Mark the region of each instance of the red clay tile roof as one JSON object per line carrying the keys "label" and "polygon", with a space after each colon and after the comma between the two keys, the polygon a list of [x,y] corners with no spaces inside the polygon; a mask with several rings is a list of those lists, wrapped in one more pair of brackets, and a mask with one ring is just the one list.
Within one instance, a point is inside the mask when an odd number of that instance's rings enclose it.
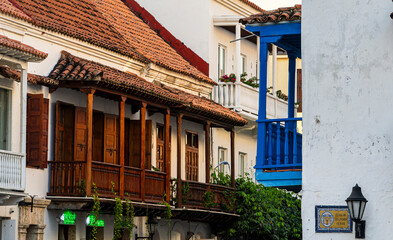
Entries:
{"label": "red clay tile roof", "polygon": [[265,10],[263,9],[256,4],[248,0],[241,0],[242,2],[248,5],[256,10],[261,12]]}
{"label": "red clay tile roof", "polygon": [[92,0],[96,5],[99,10],[106,18],[110,24],[114,26],[127,41],[140,53],[154,63],[161,66],[176,72],[186,74],[212,85],[216,83],[207,76],[198,70],[188,62],[173,48],[166,42],[152,29],[138,17],[120,0]]}
{"label": "red clay tile roof", "polygon": [[15,49],[26,54],[28,54],[32,55],[37,58],[41,59],[45,59],[48,55],[49,54],[40,51],[28,45],[22,43],[18,41],[14,40],[2,35],[0,35],[0,46],[3,46],[9,48]]}
{"label": "red clay tile roof", "polygon": [[9,15],[31,22],[32,20],[30,16],[24,12],[19,8],[17,6],[14,1],[10,0],[0,0],[0,11]]}
{"label": "red clay tile roof", "polygon": [[[47,86],[54,86],[58,85],[58,81],[55,80],[50,78],[37,75],[28,73],[28,82],[32,83],[33,84],[39,84]],[[17,81],[20,81],[20,71],[9,68],[11,67],[6,66],[2,65],[4,66],[0,66],[0,75],[1,75],[7,78],[13,79]]]}
{"label": "red clay tile roof", "polygon": [[33,19],[32,23],[37,26],[73,37],[93,44],[125,55],[143,62],[148,62],[146,58],[137,53],[109,23],[89,0],[8,0],[12,2],[25,12]]}
{"label": "red clay tile roof", "polygon": [[225,119],[230,119],[235,122],[242,126],[247,124],[247,120],[244,119],[235,112],[211,100],[204,97],[200,97],[183,91],[178,89],[162,85],[160,86],[165,89],[178,96],[183,102],[185,108],[189,111],[204,115],[206,115],[207,112],[209,117],[213,117],[217,121],[225,121]]}
{"label": "red clay tile roof", "polygon": [[67,52],[63,51],[61,57],[56,65],[48,77],[58,81],[85,81],[104,82],[119,88],[129,89],[135,93],[146,98],[157,98],[168,102],[173,105],[175,105],[179,108],[183,108],[187,111],[199,114],[208,118],[214,118],[214,121],[221,121],[228,124],[239,125],[243,125],[248,122],[242,118],[236,113],[208,99],[199,97],[176,89],[157,85],[149,82],[137,75],[122,71],[91,61],[74,56]]}
{"label": "red clay tile roof", "polygon": [[280,8],[273,10],[267,11],[263,11],[260,13],[252,15],[248,17],[238,20],[243,24],[266,23],[276,23],[286,21],[297,21],[301,20],[301,5],[295,5],[294,7]]}
{"label": "red clay tile roof", "polygon": [[[10,5],[14,11],[19,10],[18,15],[12,15],[26,20],[26,16],[30,16],[34,25],[56,32],[88,42],[94,45],[108,49],[146,63],[152,62],[158,65],[173,71],[191,76],[212,85],[216,84],[215,82],[194,67],[182,57],[167,43],[139,18],[120,0],[115,0],[111,1],[107,0],[7,0],[12,3],[4,6]],[[7,13],[7,7],[0,7],[0,11]],[[27,13],[22,16],[23,12]]]}

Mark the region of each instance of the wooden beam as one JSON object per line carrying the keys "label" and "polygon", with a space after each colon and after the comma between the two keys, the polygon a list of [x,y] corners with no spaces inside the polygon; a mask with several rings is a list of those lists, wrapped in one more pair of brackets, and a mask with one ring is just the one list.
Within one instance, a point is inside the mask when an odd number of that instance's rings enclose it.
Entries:
{"label": "wooden beam", "polygon": [[166,176],[166,202],[170,202],[170,186],[171,170],[170,151],[170,111],[168,108],[165,112],[164,119],[164,146],[164,157]]}
{"label": "wooden beam", "polygon": [[141,150],[140,154],[141,158],[141,170],[142,168],[141,175],[141,197],[142,201],[145,201],[145,176],[146,170],[145,172],[146,155],[145,157],[146,149],[146,110],[147,104],[143,101],[140,111],[140,120],[141,128],[140,126],[141,132],[140,140],[141,142]]}
{"label": "wooden beam", "polygon": [[124,196],[124,164],[125,158],[124,160],[125,148],[125,102],[127,98],[123,96],[122,96],[120,101],[119,102],[119,163],[121,167],[120,168],[119,189],[119,195],[122,199]]}
{"label": "wooden beam", "polygon": [[93,130],[92,122],[93,118],[93,96],[96,90],[92,89],[81,89],[82,93],[83,91],[87,96],[87,107],[86,111],[87,133],[87,139],[86,160],[86,174],[85,172],[86,177],[85,184],[86,182],[85,191],[87,196],[91,196],[92,180],[92,152]]}
{"label": "wooden beam", "polygon": [[178,114],[177,117],[177,179],[178,183],[177,188],[177,198],[178,202],[177,203],[177,207],[182,207],[182,160],[182,153],[181,148],[182,150],[182,142],[181,144],[182,137],[181,139],[182,133],[182,120],[183,114]]}
{"label": "wooden beam", "polygon": [[210,145],[210,130],[211,122],[208,121],[205,125],[205,169],[206,179],[206,183],[210,184],[210,156],[211,152]]}
{"label": "wooden beam", "polygon": [[231,184],[232,188],[235,188],[235,133],[234,129],[231,129]]}

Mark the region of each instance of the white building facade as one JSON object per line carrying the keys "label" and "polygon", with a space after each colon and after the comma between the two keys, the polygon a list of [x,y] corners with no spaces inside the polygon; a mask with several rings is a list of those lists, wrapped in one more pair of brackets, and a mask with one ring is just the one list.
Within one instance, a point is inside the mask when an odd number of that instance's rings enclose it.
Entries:
{"label": "white building facade", "polygon": [[392,128],[393,116],[390,111],[393,106],[391,95],[393,87],[392,78],[393,46],[391,42],[393,34],[393,23],[390,17],[393,7],[391,1],[361,1],[357,2],[334,0],[329,2],[308,0],[303,0],[302,27],[302,60],[304,72],[303,91],[303,195],[302,200],[303,240],[345,240],[356,239],[354,233],[316,233],[315,205],[332,205],[347,206],[345,201],[356,184],[360,185],[364,197],[368,200],[363,218],[366,222],[365,239],[390,239],[393,232],[391,225],[393,210],[390,203],[393,195],[392,164],[393,135]]}

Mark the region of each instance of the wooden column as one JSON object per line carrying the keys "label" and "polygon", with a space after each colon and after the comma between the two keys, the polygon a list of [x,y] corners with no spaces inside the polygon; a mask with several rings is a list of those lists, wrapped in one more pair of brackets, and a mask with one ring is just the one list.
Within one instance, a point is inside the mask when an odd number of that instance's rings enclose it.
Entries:
{"label": "wooden column", "polygon": [[235,133],[234,129],[231,129],[231,185],[234,189],[235,187]]}
{"label": "wooden column", "polygon": [[183,114],[179,114],[177,117],[177,178],[178,182],[177,189],[177,198],[178,202],[177,203],[177,207],[182,207],[182,150],[181,152],[182,146],[182,141],[181,143],[182,137],[181,139],[182,133],[182,120]]}
{"label": "wooden column", "polygon": [[119,104],[119,163],[121,167],[120,169],[119,190],[119,195],[122,199],[124,196],[124,155],[125,143],[124,145],[125,137],[125,102],[127,98],[123,96],[122,96],[120,101]]}
{"label": "wooden column", "polygon": [[141,163],[140,165],[142,170],[141,173],[141,198],[143,202],[145,199],[145,167],[146,157],[145,159],[146,147],[145,145],[146,141],[146,110],[147,104],[143,102],[140,111],[140,120],[141,128],[140,126],[141,131],[140,142],[141,149],[140,155]]}
{"label": "wooden column", "polygon": [[211,152],[210,145],[210,131],[211,123],[208,121],[205,125],[205,165],[206,163],[205,169],[206,179],[206,183],[210,184],[210,156]]}
{"label": "wooden column", "polygon": [[170,110],[166,109],[164,117],[164,160],[165,164],[166,180],[166,202],[169,202],[170,198],[170,186],[171,170],[170,151]]}
{"label": "wooden column", "polygon": [[86,157],[86,171],[85,176],[86,174],[86,179],[85,181],[86,187],[85,191],[87,196],[91,196],[92,180],[92,155],[93,129],[92,123],[93,119],[93,96],[96,90],[92,89],[82,89],[81,91],[87,94],[87,99],[86,119],[87,125],[87,136]]}

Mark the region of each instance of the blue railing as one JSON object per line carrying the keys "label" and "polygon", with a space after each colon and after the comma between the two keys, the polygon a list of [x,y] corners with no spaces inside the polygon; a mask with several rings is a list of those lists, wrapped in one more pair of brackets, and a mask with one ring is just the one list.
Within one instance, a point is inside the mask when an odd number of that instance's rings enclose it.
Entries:
{"label": "blue railing", "polygon": [[265,139],[264,150],[260,159],[258,155],[258,161],[262,161],[257,164],[258,168],[265,170],[275,170],[298,169],[302,169],[302,134],[299,133],[297,129],[297,122],[303,120],[300,118],[291,118],[287,119],[274,119],[258,120],[258,127],[262,127],[264,136],[261,137]]}

